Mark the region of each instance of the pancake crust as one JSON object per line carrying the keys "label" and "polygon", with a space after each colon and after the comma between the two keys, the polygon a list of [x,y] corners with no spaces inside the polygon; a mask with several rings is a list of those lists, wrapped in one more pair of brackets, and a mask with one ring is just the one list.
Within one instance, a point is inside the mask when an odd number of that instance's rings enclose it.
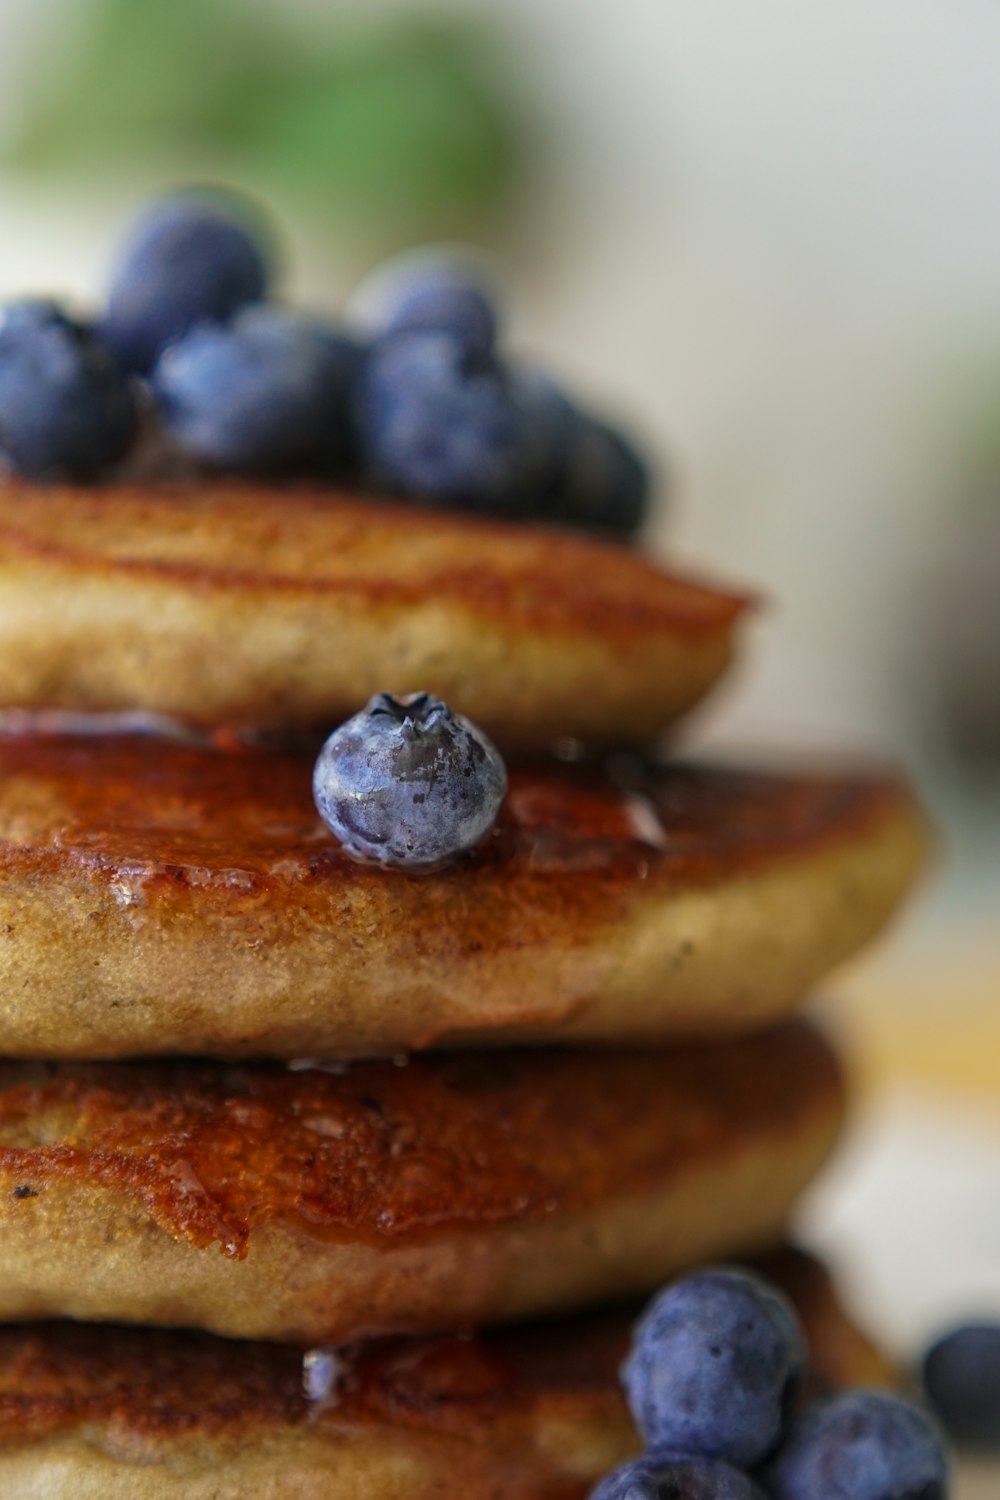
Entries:
{"label": "pancake crust", "polygon": [[404,1067],[386,1060],[328,1070],[217,1064],[6,1064],[0,1079],[0,1319],[47,1316],[194,1326],[234,1336],[310,1341],[508,1319],[648,1290],[683,1265],[772,1241],[836,1138],[843,1110],[842,1083],[830,1048],[809,1025],[792,1021],[771,1033],[721,1045],[634,1052],[523,1052],[417,1057]]}
{"label": "pancake crust", "polygon": [[9,481],[0,486],[0,707],[94,710],[145,709],[200,723],[333,727],[379,691],[433,691],[506,743],[545,745],[560,735],[616,743],[647,742],[712,687],[734,653],[736,627],[748,601],[658,569],[629,548],[565,533],[316,491],[274,490],[213,482],[174,487],[42,488]]}
{"label": "pancake crust", "polygon": [[747,1031],[789,1012],[823,976],[881,928],[914,877],[924,851],[923,821],[905,785],[879,775],[773,776],[681,767],[631,772],[624,783],[579,767],[511,768],[509,797],[496,828],[472,855],[434,874],[415,876],[351,862],[317,816],[311,797],[312,757],[264,750],[239,754],[137,737],[0,739],[0,1052],[16,1056],[109,1057],[174,1052],[292,1057],[384,1053],[439,1044],[714,1036]]}
{"label": "pancake crust", "polygon": [[[449,1493],[471,1500],[583,1500],[596,1479],[640,1447],[616,1382],[634,1312],[622,1311],[464,1338],[398,1339],[342,1352],[333,1399],[319,1408],[302,1399],[299,1353],[279,1345],[234,1344],[202,1335],[56,1325],[0,1330],[0,1485],[11,1500],[289,1500],[436,1500]],[[828,1390],[847,1384],[889,1385],[893,1376],[879,1354],[846,1317],[821,1264],[787,1248],[761,1261],[761,1269],[784,1286],[799,1309],[811,1348],[815,1389]]]}

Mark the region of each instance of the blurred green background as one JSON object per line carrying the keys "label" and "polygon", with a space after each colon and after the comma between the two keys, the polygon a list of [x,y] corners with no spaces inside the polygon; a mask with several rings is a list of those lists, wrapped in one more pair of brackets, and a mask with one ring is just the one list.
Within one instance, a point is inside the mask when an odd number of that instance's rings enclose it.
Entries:
{"label": "blurred green background", "polygon": [[502,211],[516,175],[519,131],[496,64],[497,36],[486,23],[440,15],[350,16],[211,0],[91,0],[77,6],[66,33],[52,38],[35,63],[7,144],[6,159],[17,168],[58,173],[183,174],[196,167],[269,195],[277,193],[374,251],[419,239],[486,228]]}

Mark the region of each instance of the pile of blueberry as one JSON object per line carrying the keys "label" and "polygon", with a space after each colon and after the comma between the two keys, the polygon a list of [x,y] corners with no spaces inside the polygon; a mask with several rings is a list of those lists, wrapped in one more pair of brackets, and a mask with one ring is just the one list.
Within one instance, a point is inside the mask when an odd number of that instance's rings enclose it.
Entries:
{"label": "pile of blueberry", "polygon": [[477,277],[449,262],[410,262],[379,278],[381,294],[365,335],[271,301],[269,256],[235,201],[190,194],[156,202],[137,224],[117,266],[104,312],[89,323],[76,322],[55,302],[21,299],[0,309],[0,458],[24,476],[86,480],[112,472],[135,442],[140,411],[151,410],[176,454],[218,472],[326,478],[441,504],[524,519],[540,519],[623,536],[636,532],[646,513],[651,483],[645,462],[618,431],[578,406],[548,376],[500,357],[496,308]]}
{"label": "pile of blueberry", "polygon": [[668,1287],[654,1299],[638,1323],[622,1377],[631,1413],[647,1446],[647,1454],[610,1475],[595,1490],[590,1500],[829,1500],[947,1500],[948,1458],[934,1425],[917,1407],[886,1393],[856,1389],[799,1408],[797,1403],[806,1367],[806,1343],[796,1315],[781,1293],[755,1274],[737,1269],[711,1269],[694,1274]]}

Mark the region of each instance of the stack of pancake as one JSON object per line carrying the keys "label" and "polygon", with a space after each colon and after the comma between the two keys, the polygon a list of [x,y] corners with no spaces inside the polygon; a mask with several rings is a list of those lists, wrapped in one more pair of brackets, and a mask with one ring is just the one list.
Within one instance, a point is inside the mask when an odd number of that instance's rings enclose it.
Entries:
{"label": "stack of pancake", "polygon": [[[736,652],[747,600],[659,570],[627,548],[561,533],[319,492],[194,483],[175,488],[35,489],[8,482],[0,496],[0,1092],[0,1317],[14,1325],[0,1333],[0,1488],[5,1496],[275,1500],[461,1495],[464,1500],[581,1500],[598,1477],[639,1447],[615,1379],[636,1300],[702,1259],[758,1259],[795,1299],[813,1341],[813,1379],[826,1386],[887,1378],[885,1364],[842,1314],[823,1268],[780,1242],[792,1208],[836,1141],[845,1092],[831,1047],[795,1010],[827,972],[877,933],[922,861],[923,823],[907,788],[886,773],[779,774],[680,764],[644,753],[720,676]],[[421,876],[351,862],[317,816],[310,793],[317,738],[380,691],[432,691],[485,728],[507,755],[510,791],[496,828],[468,858]]]}

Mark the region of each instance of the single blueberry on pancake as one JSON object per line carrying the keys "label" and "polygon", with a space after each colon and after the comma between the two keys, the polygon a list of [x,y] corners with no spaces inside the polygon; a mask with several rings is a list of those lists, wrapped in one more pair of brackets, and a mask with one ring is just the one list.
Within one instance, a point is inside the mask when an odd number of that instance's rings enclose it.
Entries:
{"label": "single blueberry on pancake", "polygon": [[122,456],[135,435],[137,419],[135,403],[127,379],[89,329],[71,319],[52,301],[25,299],[7,303],[0,311],[0,458],[11,470],[29,477],[89,479]]}
{"label": "single blueberry on pancake", "polygon": [[647,1445],[721,1458],[744,1468],[760,1462],[775,1448],[802,1377],[806,1354],[804,1337],[792,1306],[779,1291],[754,1274],[740,1270],[716,1269],[696,1273],[667,1287],[654,1298],[637,1325],[622,1377],[631,1411]]}
{"label": "single blueberry on pancake", "polygon": [[794,1424],[782,1448],[767,1469],[766,1483],[775,1500],[946,1500],[948,1493],[948,1461],[941,1439],[928,1418],[913,1405],[883,1392],[856,1390],[835,1396],[808,1408]]}
{"label": "single blueberry on pancake", "polygon": [[749,1477],[722,1461],[666,1451],[652,1453],[623,1466],[606,1477],[591,1494],[590,1500],[764,1500],[763,1493]]}
{"label": "single blueberry on pancake", "polygon": [[405,868],[430,868],[473,847],[492,828],[507,790],[506,770],[498,751],[484,733],[437,698],[423,692],[399,699],[383,692],[328,738],[316,763],[313,786],[318,812],[352,857]]}
{"label": "single blueberry on pancake", "polygon": [[199,322],[227,320],[241,306],[261,299],[267,287],[268,270],[263,252],[233,202],[221,197],[175,197],[154,203],[136,224],[113,277],[108,303],[100,331],[103,341],[124,369],[146,373],[167,343],[178,338]]}
{"label": "single blueberry on pancake", "polygon": [[351,382],[361,355],[353,340],[322,323],[273,305],[257,304],[241,310],[230,324],[202,324],[163,352],[153,372],[152,383],[164,422],[183,451],[214,468],[251,472],[334,469],[346,463],[351,446],[347,414]]}
{"label": "single blueberry on pancake", "polygon": [[957,1327],[934,1344],[925,1355],[922,1373],[924,1390],[948,1432],[958,1443],[985,1448],[1000,1448],[1000,1323],[979,1323]]}
{"label": "single blueberry on pancake", "polygon": [[494,358],[448,333],[402,333],[377,342],[370,354],[361,377],[356,411],[361,448],[373,478],[407,494],[478,509],[505,510],[516,491],[521,466],[520,422],[503,370]]}

